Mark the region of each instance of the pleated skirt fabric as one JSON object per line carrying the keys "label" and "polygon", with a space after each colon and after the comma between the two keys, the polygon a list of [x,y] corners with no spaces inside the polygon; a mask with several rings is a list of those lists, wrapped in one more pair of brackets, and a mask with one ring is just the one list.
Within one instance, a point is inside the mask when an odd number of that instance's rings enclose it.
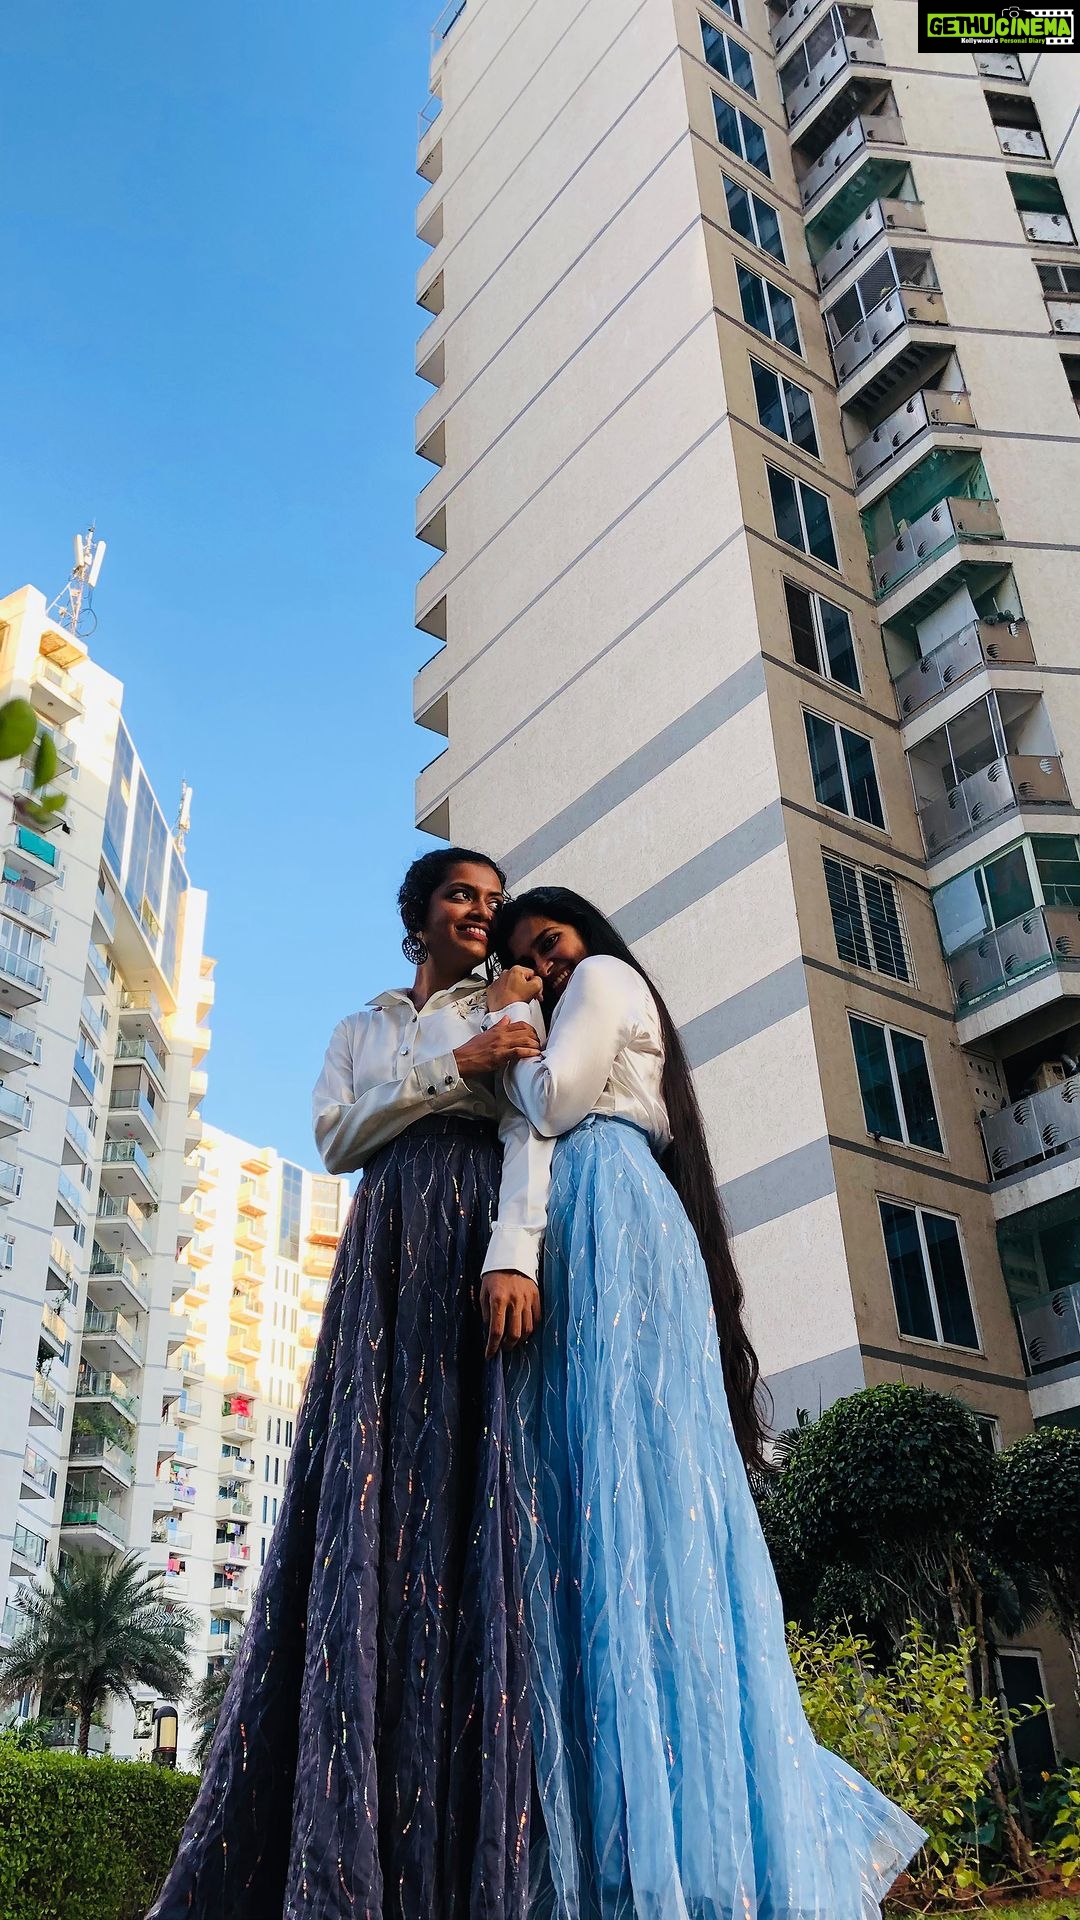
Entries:
{"label": "pleated skirt fabric", "polygon": [[511,1405],[532,1664],[536,1784],[544,1821],[534,1820],[532,1920],[866,1920],[925,1837],[908,1817],[812,1738],[786,1651],[781,1599],[729,1418],[707,1275],[685,1212],[638,1128],[594,1115],[556,1145],[544,1271],[544,1315],[540,1333],[512,1361]]}
{"label": "pleated skirt fabric", "polygon": [[494,1132],[464,1118],[422,1120],[379,1153],[367,1170],[339,1249],[297,1431],[279,1519],[198,1797],[152,1920],[524,1920],[527,1905],[530,1750],[525,1638],[503,1361],[485,1364],[477,1289],[496,1204],[500,1154]]}

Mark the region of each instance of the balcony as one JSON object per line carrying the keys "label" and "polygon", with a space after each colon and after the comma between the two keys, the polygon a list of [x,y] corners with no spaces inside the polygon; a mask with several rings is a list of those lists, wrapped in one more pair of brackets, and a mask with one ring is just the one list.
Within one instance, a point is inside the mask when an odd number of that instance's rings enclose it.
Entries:
{"label": "balcony", "polygon": [[163,1059],[169,1053],[169,1042],[166,1030],[167,1016],[157,995],[148,990],[137,991],[123,990],[118,1009],[121,1027],[127,1035],[134,1033],[141,1037],[149,1036],[155,1050]]}
{"label": "balcony", "polygon": [[132,1138],[143,1148],[153,1152],[160,1150],[162,1118],[141,1088],[114,1087],[110,1095],[109,1105],[110,1125]]}
{"label": "balcony", "polygon": [[0,998],[7,1008],[18,1007],[41,1000],[45,989],[45,970],[41,964],[22,955],[0,940]]}
{"label": "balcony", "polygon": [[897,198],[880,198],[871,202],[837,238],[817,262],[816,271],[819,290],[823,293],[876,242],[895,233],[926,232],[925,214],[921,202]]}
{"label": "balcony", "polygon": [[135,1140],[107,1140],[104,1149],[101,1173],[101,1185],[114,1197],[129,1197],[145,1206],[156,1206],[160,1198],[159,1188],[148,1158],[142,1147]]}
{"label": "balcony", "polygon": [[185,1347],[180,1351],[179,1362],[185,1384],[200,1384],[205,1378],[205,1363],[191,1348]]}
{"label": "balcony", "polygon": [[1042,134],[1039,129],[1000,124],[995,124],[998,141],[1002,154],[1011,157],[1020,157],[1026,160],[1046,160],[1050,157]]}
{"label": "balcony", "polygon": [[151,1236],[152,1230],[148,1213],[133,1199],[101,1193],[98,1201],[96,1238],[107,1248],[115,1247],[124,1253],[147,1254],[151,1252]]}
{"label": "balcony", "polygon": [[40,887],[59,878],[63,871],[56,844],[28,827],[20,825],[16,828],[12,844],[5,849],[5,863],[18,869],[34,887]]}
{"label": "balcony", "polygon": [[228,1357],[244,1365],[258,1361],[261,1349],[257,1332],[252,1328],[230,1324],[227,1346]]}
{"label": "balcony", "polygon": [[134,1322],[118,1311],[103,1311],[92,1305],[87,1305],[83,1333],[83,1353],[93,1351],[104,1366],[116,1368],[118,1372],[127,1371],[142,1365],[145,1357],[145,1344]]}
{"label": "balcony", "polygon": [[303,1310],[312,1314],[321,1315],[325,1307],[327,1288],[326,1281],[314,1282],[305,1280],[301,1282],[300,1305]]}
{"label": "balcony", "polygon": [[264,1188],[254,1181],[246,1180],[240,1185],[237,1201],[237,1208],[240,1213],[260,1220],[268,1213],[269,1197]]}
{"label": "balcony", "polygon": [[0,1159],[0,1205],[9,1205],[20,1195],[22,1182],[22,1169],[13,1163]]}
{"label": "balcony", "polygon": [[942,501],[921,516],[895,538],[888,547],[871,556],[871,568],[876,596],[880,600],[890,594],[914,572],[943,556],[949,550],[970,542],[985,543],[999,542],[1004,538],[996,501],[984,499],[949,498]]}
{"label": "balcony", "polygon": [[[854,34],[843,34],[834,39],[829,47],[815,59],[803,78],[784,97],[792,139],[802,138],[812,123],[814,140],[819,143],[830,141],[850,122],[852,111],[866,102],[866,87],[878,90],[886,56],[879,38]],[[863,12],[867,10],[842,8],[839,12]]]}
{"label": "balcony", "polygon": [[981,1127],[993,1179],[1001,1179],[1023,1168],[1036,1166],[1080,1146],[1080,1076],[1074,1076],[1057,1085],[1026,1096],[1002,1111],[982,1117]]}
{"label": "balcony", "polygon": [[233,1320],[249,1326],[255,1326],[261,1323],[263,1315],[260,1300],[247,1288],[234,1286],[231,1298],[230,1313]]}
{"label": "balcony", "polygon": [[146,1067],[157,1082],[163,1095],[167,1094],[165,1061],[147,1036],[132,1036],[121,1031],[114,1057],[117,1066],[137,1065]]}
{"label": "balcony", "polygon": [[974,53],[974,59],[977,71],[982,78],[1002,78],[1023,81],[1024,75],[1018,55],[1011,53],[992,50],[979,50]]}
{"label": "balcony", "polygon": [[81,1364],[76,1391],[77,1402],[104,1404],[118,1412],[133,1425],[138,1421],[139,1404],[137,1396],[130,1392],[124,1379],[119,1375],[100,1372],[85,1364]]}
{"label": "balcony", "polygon": [[1080,300],[1075,298],[1069,299],[1061,299],[1047,298],[1045,303],[1049,320],[1054,331],[1059,334],[1080,335]]}
{"label": "balcony", "polygon": [[27,1499],[51,1498],[55,1489],[56,1475],[50,1460],[27,1444],[24,1453],[21,1474],[21,1497]]}
{"label": "balcony", "polygon": [[1034,1375],[1080,1357],[1080,1283],[1074,1283],[1045,1296],[1017,1303],[1016,1314],[1029,1373]]}
{"label": "balcony", "polygon": [[62,1164],[71,1166],[86,1167],[93,1160],[94,1150],[92,1135],[70,1108],[65,1115],[64,1136],[62,1151]]}
{"label": "balcony", "polygon": [[1035,908],[1004,926],[987,931],[978,939],[948,957],[948,966],[959,1011],[965,1012],[980,1001],[1021,980],[1051,969],[1069,972],[1080,967],[1080,913],[1070,908]]}
{"label": "balcony", "polygon": [[0,1071],[9,1072],[39,1062],[41,1053],[40,1041],[32,1029],[15,1021],[9,1014],[0,1012]]}
{"label": "balcony", "polygon": [[1020,210],[1020,217],[1026,237],[1034,244],[1055,244],[1072,246],[1076,244],[1075,234],[1068,216],[1064,213],[1036,210]]}
{"label": "balcony", "polygon": [[92,1254],[89,1281],[89,1289],[95,1296],[109,1298],[117,1288],[139,1307],[148,1310],[150,1305],[150,1291],[148,1282],[132,1259],[119,1251],[109,1252],[95,1243]]}
{"label": "balcony", "polygon": [[235,1538],[227,1540],[215,1542],[212,1553],[212,1560],[215,1567],[234,1566],[245,1566],[250,1563],[251,1547],[247,1541]]}
{"label": "balcony", "polygon": [[57,1177],[57,1191],[55,1207],[54,1224],[63,1227],[69,1225],[77,1229],[81,1224],[86,1201],[84,1190],[75,1184],[61,1167]]}
{"label": "balcony", "polygon": [[44,1348],[53,1358],[59,1358],[64,1355],[70,1336],[69,1329],[61,1314],[52,1306],[46,1303],[42,1308],[41,1319],[39,1327],[39,1351]]}
{"label": "balcony", "polygon": [[1035,655],[1026,621],[980,621],[969,624],[898,675],[895,680],[895,693],[902,722],[911,719],[942,694],[952,689],[978,670],[1035,665]]}
{"label": "balcony", "polygon": [[974,429],[976,424],[969,395],[961,390],[929,389],[918,392],[888,415],[851,452],[850,459],[856,490],[865,487],[870,480],[885,472],[893,462],[925,434]]}
{"label": "balcony", "polygon": [[35,661],[31,689],[31,701],[49,723],[63,727],[83,713],[83,695],[81,687],[64,668],[58,666],[41,655]]}
{"label": "balcony", "polygon": [[185,1432],[179,1432],[172,1450],[173,1455],[177,1461],[185,1465],[198,1464],[199,1456],[199,1448],[197,1443],[191,1440],[189,1434]]}
{"label": "balcony", "polygon": [[234,1235],[235,1244],[258,1254],[265,1248],[267,1241],[267,1228],[264,1220],[238,1215]]}
{"label": "balcony", "polygon": [[46,1290],[68,1297],[76,1280],[77,1269],[73,1254],[58,1237],[53,1236],[50,1241],[46,1278]]}
{"label": "balcony", "polygon": [[89,1042],[84,1043],[81,1033],[72,1062],[73,1083],[72,1096],[78,1102],[81,1093],[83,1104],[92,1105],[96,1100],[99,1076],[95,1068],[97,1064],[96,1050],[91,1048]]}
{"label": "balcony", "polygon": [[0,904],[5,912],[11,914],[47,938],[51,938],[55,920],[53,909],[31,888],[9,881],[5,881],[0,894]]}
{"label": "balcony", "polygon": [[15,1524],[11,1553],[13,1570],[35,1572],[43,1566],[47,1552],[47,1542],[45,1538],[21,1523]]}
{"label": "balcony", "polygon": [[218,1491],[217,1511],[220,1516],[246,1520],[252,1516],[252,1501],[243,1495]]}
{"label": "balcony", "polygon": [[177,1398],[173,1410],[173,1415],[179,1425],[197,1424],[201,1421],[203,1413],[203,1403],[200,1395],[182,1389]]}
{"label": "balcony", "polygon": [[254,1473],[255,1463],[253,1457],[231,1452],[223,1447],[219,1471],[222,1477],[230,1482],[250,1480]]}
{"label": "balcony", "polygon": [[116,919],[114,905],[100,884],[96,889],[93,909],[94,919],[105,943],[109,945],[116,937]]}
{"label": "balcony", "polygon": [[779,53],[782,49],[794,36],[821,3],[821,0],[794,0],[792,4],[770,26],[770,35],[775,52]]}
{"label": "balcony", "polygon": [[212,1594],[211,1604],[217,1613],[229,1613],[240,1619],[246,1613],[248,1602],[246,1583],[238,1579],[230,1584],[223,1584],[220,1588],[215,1585]]}
{"label": "balcony", "polygon": [[[858,391],[862,404],[872,404],[886,397],[910,375],[929,365],[943,350],[940,339],[926,337],[924,329],[936,329],[949,323],[940,288],[911,284],[897,285],[831,347],[838,386],[844,387],[888,347],[888,356],[874,369],[872,377],[859,381]],[[850,404],[852,393],[842,396],[842,404]]]}
{"label": "balcony", "polygon": [[69,1486],[65,1499],[61,1524],[61,1532],[67,1546],[106,1553],[126,1549],[128,1542],[127,1522],[119,1509],[101,1492],[82,1492]]}
{"label": "balcony", "polygon": [[905,138],[901,120],[896,112],[859,113],[812,163],[798,183],[803,209],[808,214],[834,185],[854,174],[876,149],[884,145],[905,145]]}
{"label": "balcony", "polygon": [[132,1456],[115,1442],[92,1433],[81,1433],[74,1436],[70,1449],[70,1459],[85,1468],[93,1467],[100,1472],[107,1474],[118,1484],[125,1487],[130,1486],[134,1470]]}
{"label": "balcony", "polygon": [[228,1400],[223,1402],[221,1432],[223,1438],[238,1438],[256,1434],[256,1421],[251,1414],[235,1409]]}
{"label": "balcony", "polygon": [[32,1103],[28,1097],[10,1088],[0,1086],[0,1137],[9,1136],[24,1130],[30,1125],[33,1109]]}
{"label": "balcony", "polygon": [[1056,756],[1008,755],[996,760],[967,777],[941,798],[919,807],[919,818],[928,859],[933,862],[971,834],[982,831],[1010,812],[1037,807],[1068,808],[1072,804],[1060,761]]}

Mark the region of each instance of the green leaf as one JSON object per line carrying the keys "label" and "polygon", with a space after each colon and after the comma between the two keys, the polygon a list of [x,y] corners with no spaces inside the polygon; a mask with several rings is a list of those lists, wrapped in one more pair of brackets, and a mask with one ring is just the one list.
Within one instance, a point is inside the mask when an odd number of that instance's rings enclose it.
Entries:
{"label": "green leaf", "polygon": [[51,733],[43,729],[39,740],[34,763],[33,782],[35,788],[45,787],[56,776],[58,769],[58,759],[56,747]]}
{"label": "green leaf", "polygon": [[27,752],[36,737],[38,724],[37,715],[28,701],[21,699],[13,699],[0,706],[0,761],[16,758]]}

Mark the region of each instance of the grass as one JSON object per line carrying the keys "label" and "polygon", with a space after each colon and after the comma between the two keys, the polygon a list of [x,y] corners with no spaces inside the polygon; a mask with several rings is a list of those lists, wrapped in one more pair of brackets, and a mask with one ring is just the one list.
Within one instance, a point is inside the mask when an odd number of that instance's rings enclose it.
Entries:
{"label": "grass", "polygon": [[[1048,1900],[1041,1899],[1013,1904],[963,1910],[969,1920],[973,1914],[984,1913],[988,1920],[1080,1920],[1080,1898],[1059,1896]],[[940,1915],[937,1920],[946,1920],[946,1915]]]}

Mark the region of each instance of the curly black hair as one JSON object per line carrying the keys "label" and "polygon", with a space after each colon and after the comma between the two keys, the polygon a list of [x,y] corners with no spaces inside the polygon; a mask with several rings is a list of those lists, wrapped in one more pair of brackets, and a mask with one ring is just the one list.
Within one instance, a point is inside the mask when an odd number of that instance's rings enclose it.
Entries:
{"label": "curly black hair", "polygon": [[456,866],[466,864],[486,866],[497,875],[502,887],[506,886],[506,874],[489,855],[472,849],[452,846],[434,850],[419,857],[408,868],[398,893],[398,907],[406,934],[421,935],[432,897]]}

